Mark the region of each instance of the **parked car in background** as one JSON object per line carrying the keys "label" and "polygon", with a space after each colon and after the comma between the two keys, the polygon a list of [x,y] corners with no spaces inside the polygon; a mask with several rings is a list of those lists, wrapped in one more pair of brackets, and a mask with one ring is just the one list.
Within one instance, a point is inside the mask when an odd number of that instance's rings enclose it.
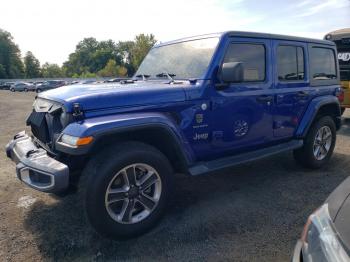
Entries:
{"label": "parked car in background", "polygon": [[118,83],[119,82],[128,80],[128,78],[112,78],[114,79],[110,79],[103,81],[106,83]]}
{"label": "parked car in background", "polygon": [[341,261],[350,261],[350,228],[349,224],[350,220],[350,177],[349,177],[335,189],[321,207],[316,210],[308,219],[302,234],[295,247],[292,261],[296,262]]}
{"label": "parked car in background", "polygon": [[0,85],[0,89],[5,90],[9,90],[11,86],[15,84],[15,82],[2,82],[1,87]]}
{"label": "parked car in background", "polygon": [[66,82],[66,85],[72,85],[77,84],[80,82],[76,80],[73,81],[70,81]]}
{"label": "parked car in background", "polygon": [[27,91],[34,91],[35,89],[35,85],[29,83],[23,82],[18,82],[14,84],[10,87],[10,91],[12,92],[19,91],[29,92]]}
{"label": "parked car in background", "polygon": [[31,136],[21,131],[6,146],[6,155],[15,162],[17,177],[30,187],[43,192],[60,193],[72,186],[78,187],[77,193],[82,195],[88,219],[98,232],[109,237],[131,237],[144,233],[157,223],[164,212],[174,185],[175,173],[184,173],[194,177],[283,152],[293,150],[295,159],[300,164],[309,168],[321,168],[331,159],[336,140],[336,132],[341,126],[340,104],[337,97],[341,91],[335,43],[329,41],[268,34],[234,31],[188,38],[160,44],[152,48],[141,64],[133,79],[109,84],[68,86],[38,94],[26,123],[31,126]]}
{"label": "parked car in background", "polygon": [[37,81],[33,83],[35,84],[33,85],[37,86],[45,82],[43,81]]}
{"label": "parked car in background", "polygon": [[51,80],[47,81],[37,85],[35,89],[36,92],[39,93],[48,90],[60,87],[65,85],[66,83],[65,81],[61,80]]}
{"label": "parked car in background", "polygon": [[350,28],[346,28],[331,32],[325,36],[325,39],[332,41],[336,44],[338,53],[338,57],[340,69],[340,75],[341,85],[344,90],[343,100],[341,104],[342,114],[346,108],[350,108]]}
{"label": "parked car in background", "polygon": [[95,83],[95,80],[83,80],[85,81],[81,81],[80,84],[87,85],[87,84],[91,84]]}

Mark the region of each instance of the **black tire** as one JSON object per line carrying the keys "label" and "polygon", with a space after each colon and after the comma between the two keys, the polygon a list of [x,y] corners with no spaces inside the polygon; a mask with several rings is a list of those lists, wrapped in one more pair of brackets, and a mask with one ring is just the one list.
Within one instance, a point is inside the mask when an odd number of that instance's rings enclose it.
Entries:
{"label": "black tire", "polygon": [[41,93],[42,91],[39,87],[37,90],[36,88],[36,93]]}
{"label": "black tire", "polygon": [[[295,160],[303,166],[309,168],[316,169],[321,167],[328,162],[333,153],[336,141],[336,127],[333,119],[329,116],[325,116],[316,120],[312,125],[309,130],[307,135],[304,140],[304,144],[302,148],[294,150],[293,152]],[[332,135],[330,148],[324,158],[319,160],[314,154],[314,142],[316,138],[317,132],[323,127],[329,127]]]}
{"label": "black tire", "polygon": [[12,92],[15,92],[15,89],[14,88],[10,88],[11,93]]}
{"label": "black tire", "polygon": [[[159,220],[163,214],[170,196],[173,185],[173,170],[168,160],[162,153],[152,146],[137,142],[129,142],[116,145],[103,150],[90,160],[83,172],[78,190],[85,200],[85,207],[87,218],[95,230],[102,235],[108,237],[116,239],[135,237],[144,233],[151,229]],[[141,221],[131,224],[124,224],[114,220],[109,214],[105,202],[106,191],[114,177],[118,172],[126,167],[136,163],[143,163],[148,165],[155,169],[159,175],[161,182],[161,192],[158,203],[150,214]],[[137,200],[135,197],[135,204]]]}
{"label": "black tire", "polygon": [[28,92],[28,89],[26,88],[24,88],[24,92]]}
{"label": "black tire", "polygon": [[343,115],[346,109],[347,108],[341,107],[341,115]]}

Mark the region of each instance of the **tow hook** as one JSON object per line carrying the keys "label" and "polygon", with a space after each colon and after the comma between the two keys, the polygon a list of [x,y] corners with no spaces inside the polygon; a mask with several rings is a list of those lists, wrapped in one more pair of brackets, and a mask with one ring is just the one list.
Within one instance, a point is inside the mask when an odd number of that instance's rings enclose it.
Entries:
{"label": "tow hook", "polygon": [[40,151],[38,150],[29,150],[26,154],[26,156],[27,158],[31,156],[31,155],[36,153]]}
{"label": "tow hook", "polygon": [[21,138],[25,136],[25,132],[23,131],[21,132],[16,134],[13,138],[15,140]]}

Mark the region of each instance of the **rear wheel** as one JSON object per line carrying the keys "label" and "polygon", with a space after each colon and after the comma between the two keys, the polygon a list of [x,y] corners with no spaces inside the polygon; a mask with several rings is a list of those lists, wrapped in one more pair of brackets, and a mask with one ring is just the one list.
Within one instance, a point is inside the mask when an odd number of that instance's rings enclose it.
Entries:
{"label": "rear wheel", "polygon": [[39,88],[37,89],[36,90],[37,93],[41,93],[43,91]]}
{"label": "rear wheel", "polygon": [[295,160],[304,166],[310,168],[319,168],[323,166],[330,158],[333,152],[335,146],[336,138],[336,128],[335,124],[333,120],[330,116],[324,116],[316,121],[311,127],[304,141],[303,147],[294,151],[294,156]]}
{"label": "rear wheel", "polygon": [[15,92],[15,89],[14,88],[10,88],[11,93],[12,92]]}
{"label": "rear wheel", "polygon": [[85,203],[88,219],[94,228],[101,234],[109,237],[116,238],[124,237],[125,238],[137,236],[151,229],[161,217],[164,211],[172,186],[173,171],[169,162],[163,154],[151,146],[135,142],[129,142],[131,143],[118,145],[105,150],[93,159],[86,168],[82,178],[85,183]]}
{"label": "rear wheel", "polygon": [[28,89],[26,88],[24,88],[24,92],[28,92]]}

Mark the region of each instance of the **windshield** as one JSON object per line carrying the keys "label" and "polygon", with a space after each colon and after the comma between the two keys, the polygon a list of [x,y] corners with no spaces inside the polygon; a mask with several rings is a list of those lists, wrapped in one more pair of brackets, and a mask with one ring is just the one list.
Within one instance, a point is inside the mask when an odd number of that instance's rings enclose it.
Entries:
{"label": "windshield", "polygon": [[198,79],[202,78],[207,69],[219,40],[219,38],[207,38],[205,39],[200,39],[166,45],[152,48],[141,64],[135,76],[146,76],[151,78],[155,78],[160,75],[168,74],[177,79],[189,79],[193,78]]}

